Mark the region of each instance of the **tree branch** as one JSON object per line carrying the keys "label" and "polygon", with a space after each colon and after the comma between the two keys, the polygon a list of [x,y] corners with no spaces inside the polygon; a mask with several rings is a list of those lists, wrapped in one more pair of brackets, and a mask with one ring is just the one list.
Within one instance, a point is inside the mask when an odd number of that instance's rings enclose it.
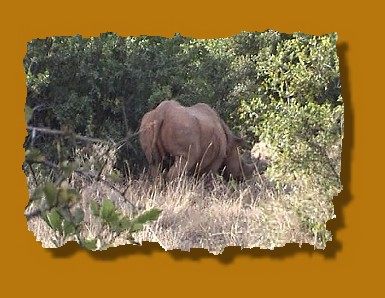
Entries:
{"label": "tree branch", "polygon": [[59,130],[56,130],[48,128],[36,127],[31,126],[27,126],[27,130],[30,131],[40,132],[42,133],[54,135],[71,136],[78,140],[89,142],[100,143],[108,143],[110,142],[100,139],[87,137],[75,134],[76,133],[67,132]]}

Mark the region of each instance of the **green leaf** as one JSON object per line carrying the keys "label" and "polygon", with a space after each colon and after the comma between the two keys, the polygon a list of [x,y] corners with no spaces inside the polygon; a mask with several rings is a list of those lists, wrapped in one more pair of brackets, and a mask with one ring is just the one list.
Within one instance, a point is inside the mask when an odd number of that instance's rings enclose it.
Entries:
{"label": "green leaf", "polygon": [[71,213],[68,208],[68,206],[62,206],[59,208],[57,208],[57,210],[60,214],[66,221],[71,222],[73,221]]}
{"label": "green leaf", "polygon": [[93,239],[84,239],[80,238],[79,241],[81,246],[89,250],[96,250],[97,246],[97,238]]}
{"label": "green leaf", "polygon": [[115,218],[111,220],[108,220],[108,224],[110,228],[111,231],[114,232],[118,233],[122,232],[122,228],[121,228],[119,219]]}
{"label": "green leaf", "polygon": [[109,218],[115,210],[114,204],[113,204],[112,200],[108,199],[103,200],[103,201],[100,213],[100,217],[105,220],[108,220]]}
{"label": "green leaf", "polygon": [[144,224],[142,223],[134,223],[131,228],[130,231],[132,233],[137,232],[143,230],[144,226]]}
{"label": "green leaf", "polygon": [[25,158],[26,162],[30,162],[30,163],[43,161],[44,159],[44,157],[40,150],[35,148],[30,148],[32,149],[27,149],[25,153]]}
{"label": "green leaf", "polygon": [[51,182],[47,182],[44,186],[44,193],[46,197],[47,202],[49,207],[50,208],[56,205],[57,201],[57,189],[55,185]]}
{"label": "green leaf", "polygon": [[108,221],[113,222],[119,222],[120,224],[120,213],[119,211],[115,209],[109,216],[108,219]]}
{"label": "green leaf", "polygon": [[162,210],[156,208],[146,211],[132,220],[132,227],[130,231],[132,232],[142,230],[144,224],[149,223],[152,221],[156,220],[159,216],[161,214]]}
{"label": "green leaf", "polygon": [[56,209],[57,208],[54,208],[46,214],[46,218],[49,220],[47,222],[51,228],[60,232],[61,234],[63,231],[62,226],[63,218]]}
{"label": "green leaf", "polygon": [[73,223],[66,220],[64,220],[63,229],[63,233],[65,237],[70,236],[75,234],[76,230],[76,229]]}
{"label": "green leaf", "polygon": [[74,218],[73,221],[76,226],[78,226],[84,219],[84,214],[85,216],[84,210],[80,208],[76,208],[74,212],[73,217]]}
{"label": "green leaf", "polygon": [[129,217],[125,216],[121,218],[120,223],[122,230],[128,230],[132,225],[132,223]]}
{"label": "green leaf", "polygon": [[159,216],[161,214],[162,210],[155,208],[152,209],[144,212],[140,215],[138,216],[133,220],[137,223],[142,223],[144,224],[148,222],[156,220]]}

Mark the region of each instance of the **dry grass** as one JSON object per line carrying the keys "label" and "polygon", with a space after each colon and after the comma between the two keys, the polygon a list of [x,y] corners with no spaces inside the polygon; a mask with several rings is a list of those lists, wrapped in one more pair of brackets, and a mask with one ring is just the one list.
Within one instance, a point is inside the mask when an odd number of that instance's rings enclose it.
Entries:
{"label": "dry grass", "polygon": [[[134,234],[135,239],[140,243],[144,241],[157,242],[166,250],[180,249],[188,252],[192,248],[204,248],[215,254],[220,254],[227,246],[239,246],[243,248],[257,247],[271,249],[290,243],[308,243],[317,248],[324,248],[327,241],[331,240],[331,235],[326,229],[326,222],[334,216],[332,199],[336,192],[323,193],[310,186],[312,181],[302,181],[290,187],[279,189],[266,176],[257,176],[253,180],[242,183],[226,183],[219,177],[213,179],[209,185],[202,180],[197,181],[190,178],[184,178],[166,185],[159,181],[151,182],[143,177],[138,180],[130,179],[121,185],[115,185],[120,189],[128,188],[125,198],[101,182],[91,184],[80,177],[75,177],[74,182],[81,186],[82,199],[79,203],[86,212],[83,234],[86,238],[99,237],[103,242],[118,245],[126,244],[126,240],[111,233],[94,217],[90,214],[89,201],[110,198],[115,202],[115,206],[122,210],[124,214],[131,214],[130,202],[141,212],[154,207],[163,210],[158,220],[140,232]],[[54,244],[52,240],[55,235],[40,217],[28,221],[29,230],[33,231],[37,240],[42,242],[43,247],[52,247],[63,245],[65,241]]]}

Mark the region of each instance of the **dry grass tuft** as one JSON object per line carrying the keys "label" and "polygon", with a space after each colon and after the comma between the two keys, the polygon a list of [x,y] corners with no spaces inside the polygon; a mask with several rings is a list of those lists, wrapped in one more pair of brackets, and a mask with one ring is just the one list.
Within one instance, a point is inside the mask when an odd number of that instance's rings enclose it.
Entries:
{"label": "dry grass tuft", "polygon": [[[135,239],[140,243],[144,241],[157,242],[166,250],[180,249],[188,252],[192,248],[204,248],[215,254],[220,254],[227,246],[239,246],[243,248],[258,247],[268,249],[283,246],[288,243],[308,243],[317,248],[324,248],[327,241],[331,240],[331,235],[326,229],[326,222],[334,216],[332,198],[336,193],[323,193],[312,187],[311,181],[306,181],[280,189],[265,176],[258,176],[251,180],[243,183],[225,182],[219,177],[215,177],[208,186],[203,179],[198,181],[191,178],[184,178],[165,185],[160,181],[151,182],[143,176],[139,180],[129,179],[123,184],[114,186],[119,190],[127,189],[124,199],[119,192],[100,182],[92,184],[75,175],[74,182],[82,186],[82,199],[78,204],[85,210],[85,220],[83,234],[86,238],[98,237],[114,246],[128,243],[124,238],[117,237],[99,222],[90,212],[89,201],[94,200],[100,201],[106,198],[112,199],[117,207],[126,215],[131,215],[130,201],[140,213],[154,207],[164,210],[157,221],[134,235]],[[55,247],[51,239],[55,236],[42,219],[34,218],[28,222],[29,230],[33,231],[37,240],[42,242],[43,247]]]}

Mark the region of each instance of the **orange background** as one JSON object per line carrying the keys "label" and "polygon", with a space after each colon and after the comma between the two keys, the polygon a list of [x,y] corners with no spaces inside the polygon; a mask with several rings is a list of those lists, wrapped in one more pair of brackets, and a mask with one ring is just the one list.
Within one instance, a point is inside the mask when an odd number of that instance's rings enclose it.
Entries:
{"label": "orange background", "polygon": [[[383,281],[383,249],[384,237],[382,216],[385,198],[379,191],[382,187],[383,168],[382,147],[377,144],[384,137],[380,130],[383,126],[384,100],[382,91],[384,72],[384,38],[379,29],[384,26],[383,11],[374,1],[366,1],[360,5],[352,1],[207,1],[160,1],[117,4],[111,1],[84,3],[80,1],[55,2],[51,1],[4,1],[1,10],[1,118],[1,175],[2,193],[1,204],[1,291],[13,296],[91,296],[107,295],[111,297],[140,295],[181,296],[198,296],[202,295],[238,297],[242,295],[263,296],[287,295],[324,297],[348,294],[365,294],[370,297],[376,292],[385,292],[378,282]],[[272,29],[286,33],[301,32],[318,35],[336,31],[339,35],[338,52],[340,59],[342,90],[345,106],[345,134],[342,161],[342,179],[344,190],[335,200],[335,212],[337,217],[327,225],[333,231],[334,241],[329,242],[325,251],[315,251],[308,244],[300,248],[295,244],[269,251],[255,249],[242,251],[238,248],[227,248],[221,256],[214,256],[203,250],[165,252],[158,244],[146,244],[142,247],[123,246],[102,252],[88,252],[71,243],[59,249],[43,249],[28,230],[23,211],[28,199],[26,180],[21,167],[24,159],[23,143],[26,133],[23,109],[26,97],[25,77],[22,61],[26,53],[26,45],[29,40],[50,36],[80,34],[85,37],[98,35],[102,32],[111,31],[121,35],[157,35],[172,37],[176,31],[185,36],[201,38],[226,37],[244,31],[261,31]]]}

